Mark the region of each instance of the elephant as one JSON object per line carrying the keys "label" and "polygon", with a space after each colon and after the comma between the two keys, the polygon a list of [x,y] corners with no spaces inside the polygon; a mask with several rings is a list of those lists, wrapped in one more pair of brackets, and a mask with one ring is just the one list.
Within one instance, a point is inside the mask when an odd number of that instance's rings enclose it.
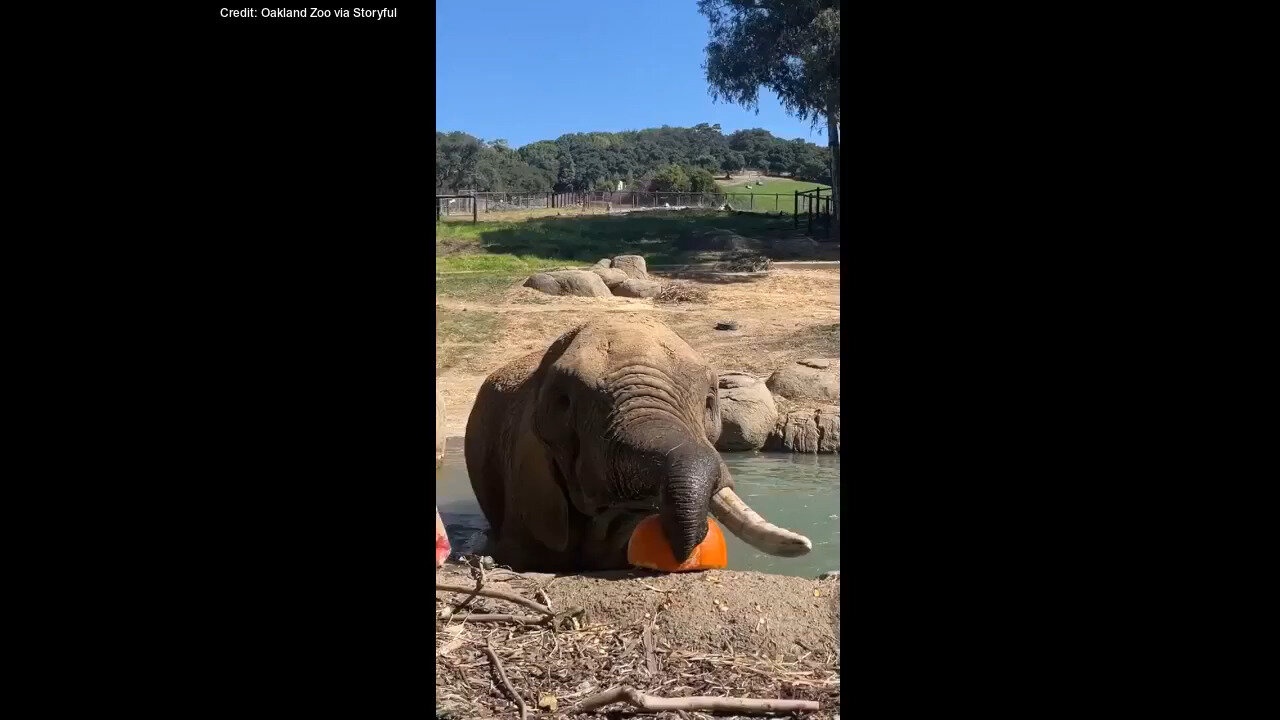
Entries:
{"label": "elephant", "polygon": [[562,335],[546,350],[529,354],[491,373],[480,388],[465,431],[464,454],[470,480],[479,505],[490,526],[487,554],[515,570],[550,571],[627,569],[627,543],[636,524],[655,513],[677,560],[686,560],[708,533],[708,513],[746,543],[771,555],[794,557],[810,551],[810,539],[768,523],[736,495],[732,476],[714,446],[721,432],[717,374],[682,338],[655,318],[616,317],[588,322]]}

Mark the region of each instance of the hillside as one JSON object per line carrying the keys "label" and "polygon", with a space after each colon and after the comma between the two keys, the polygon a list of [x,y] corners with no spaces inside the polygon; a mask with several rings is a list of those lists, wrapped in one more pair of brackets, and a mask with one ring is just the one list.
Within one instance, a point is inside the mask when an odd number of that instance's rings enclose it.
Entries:
{"label": "hillside", "polygon": [[574,133],[512,149],[501,138],[487,142],[461,131],[436,133],[436,194],[470,191],[489,192],[576,192],[617,189],[620,181],[627,190],[703,191],[715,178],[749,168],[774,175],[785,173],[798,180],[816,183],[830,183],[830,149],[800,139],[784,140],[763,129],[740,130],[725,136],[718,125],[702,124],[689,128],[666,126],[635,131]]}

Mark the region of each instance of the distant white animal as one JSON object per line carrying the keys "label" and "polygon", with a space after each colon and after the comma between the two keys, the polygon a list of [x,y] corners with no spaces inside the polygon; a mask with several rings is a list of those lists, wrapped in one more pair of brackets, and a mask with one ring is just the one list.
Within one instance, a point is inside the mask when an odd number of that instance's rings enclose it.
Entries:
{"label": "distant white animal", "polygon": [[664,202],[664,208],[670,208],[670,204]]}

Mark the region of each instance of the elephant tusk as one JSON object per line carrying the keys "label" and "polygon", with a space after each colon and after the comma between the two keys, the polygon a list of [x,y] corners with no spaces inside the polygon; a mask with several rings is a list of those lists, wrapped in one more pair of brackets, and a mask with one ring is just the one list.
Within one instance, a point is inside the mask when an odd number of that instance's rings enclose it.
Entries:
{"label": "elephant tusk", "polygon": [[753,510],[730,488],[724,487],[712,496],[710,506],[711,512],[730,532],[755,548],[772,555],[784,557],[794,557],[806,554],[812,549],[812,542],[806,537],[771,524]]}

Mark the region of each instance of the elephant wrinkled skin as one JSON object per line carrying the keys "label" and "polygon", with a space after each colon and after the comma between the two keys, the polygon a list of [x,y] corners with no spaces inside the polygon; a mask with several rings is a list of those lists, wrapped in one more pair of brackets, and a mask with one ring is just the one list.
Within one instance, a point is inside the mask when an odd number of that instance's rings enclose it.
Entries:
{"label": "elephant wrinkled skin", "polygon": [[663,530],[678,560],[686,559],[707,533],[707,513],[714,514],[726,529],[767,553],[784,556],[802,555],[812,547],[807,538],[769,524],[733,493],[733,479],[714,447],[721,429],[716,373],[678,335],[653,318],[614,318],[590,322],[558,338],[548,350],[524,356],[490,375],[480,389],[465,432],[465,458],[473,489],[491,530],[487,552],[498,562],[520,570],[592,570],[626,568],[626,544],[636,524],[647,515],[659,513]]}

